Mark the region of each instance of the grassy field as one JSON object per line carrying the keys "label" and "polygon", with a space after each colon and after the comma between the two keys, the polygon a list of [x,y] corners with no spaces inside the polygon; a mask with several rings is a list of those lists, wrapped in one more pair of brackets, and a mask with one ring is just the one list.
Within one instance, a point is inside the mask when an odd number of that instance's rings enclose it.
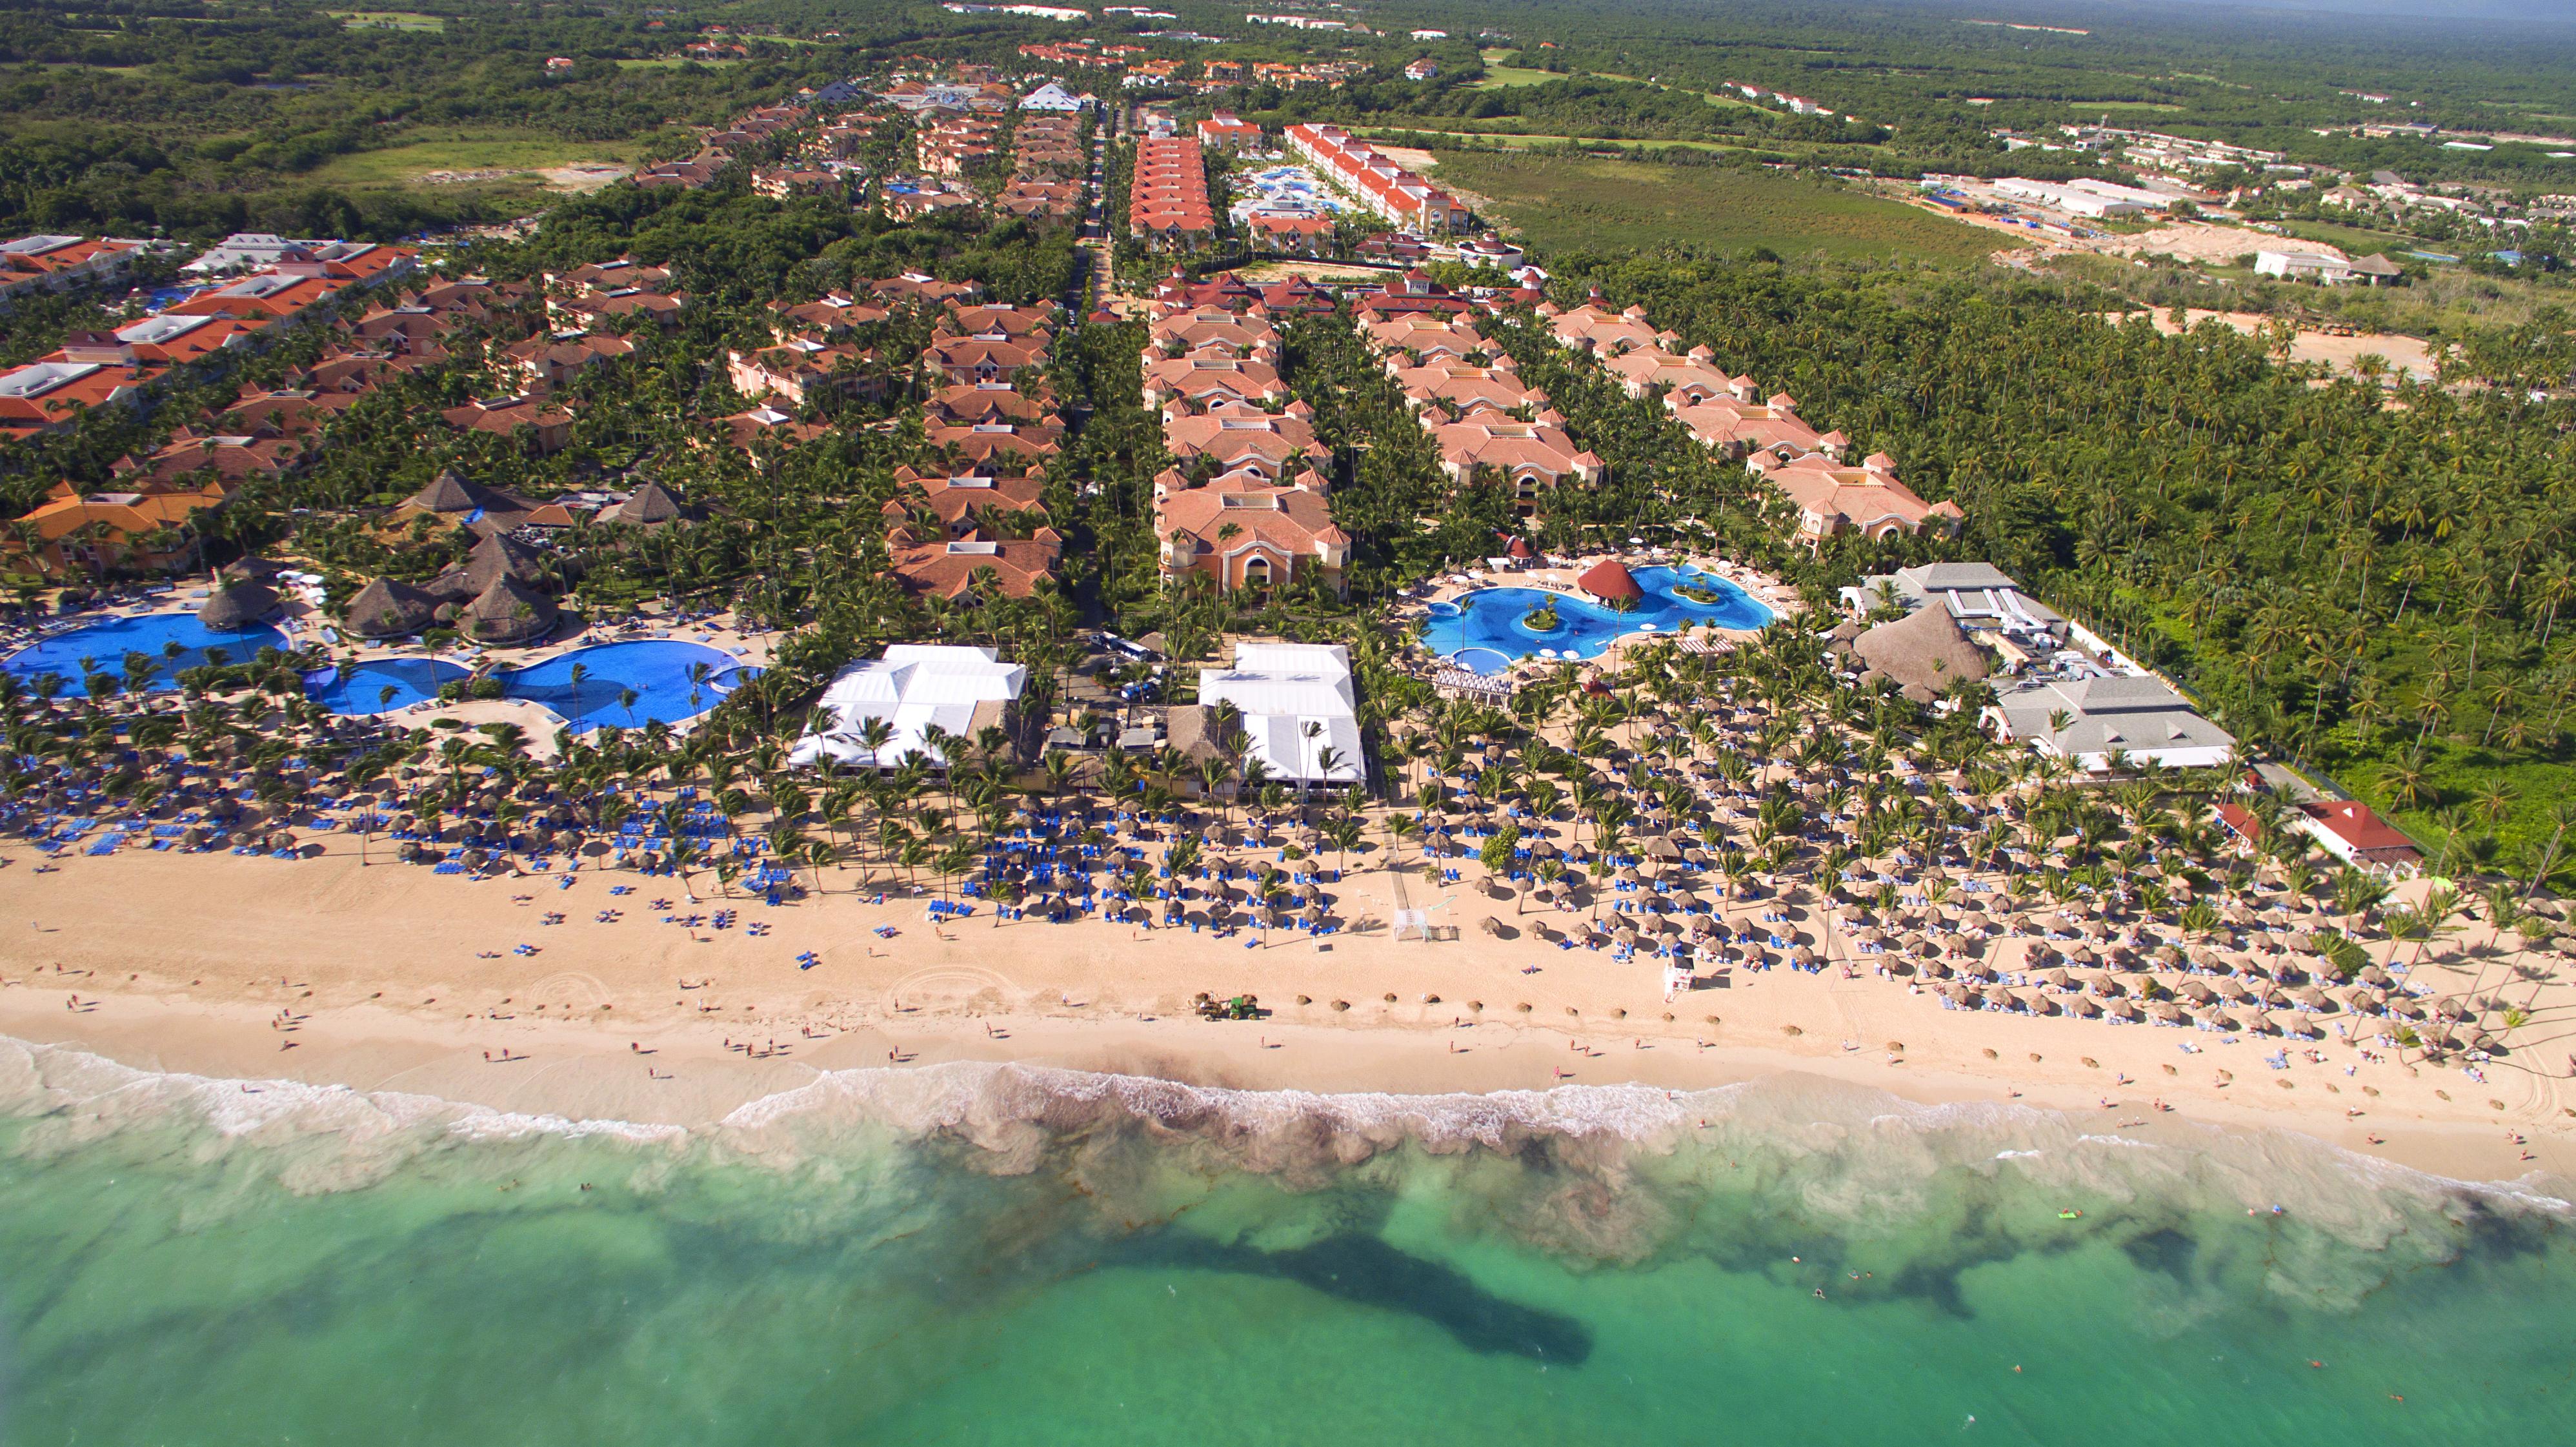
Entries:
{"label": "grassy field", "polygon": [[2285,221],[2284,227],[2292,236],[2332,244],[2354,254],[2370,254],[2385,249],[2410,250],[2429,246],[2418,239],[2398,234],[2325,223],[2302,221]]}
{"label": "grassy field", "polygon": [[1980,261],[2002,243],[1988,233],[1888,200],[1778,174],[1603,160],[1443,152],[1434,178],[1485,198],[1532,243],[1548,248],[1619,249],[1682,242],[1739,250],[1766,245],[1786,257],[1904,257],[1953,262]]}
{"label": "grassy field", "polygon": [[325,184],[353,187],[409,185],[426,173],[504,171],[519,174],[575,164],[616,164],[630,162],[644,150],[642,141],[592,143],[526,134],[465,134],[421,139],[401,145],[338,157],[314,172],[314,179]]}
{"label": "grassy field", "polygon": [[442,17],[416,12],[388,11],[332,11],[327,13],[334,18],[342,19],[346,28],[384,27],[408,30],[443,31],[446,22]]}
{"label": "grassy field", "polygon": [[712,68],[737,65],[744,63],[738,59],[696,60],[682,55],[648,59],[621,58],[614,63],[622,69],[663,68],[676,68],[686,64],[695,64]]}
{"label": "grassy field", "polygon": [[1507,149],[1525,149],[1535,146],[1560,146],[1568,144],[1626,149],[1635,147],[1672,148],[1713,152],[1742,151],[1745,146],[1714,142],[1617,140],[1606,138],[1570,137],[1562,134],[1475,130],[1421,130],[1412,128],[1370,127],[1349,127],[1353,134],[1367,138],[1384,138],[1409,135],[1451,137],[1501,145]]}
{"label": "grassy field", "polygon": [[1483,75],[1471,88],[1486,89],[1539,85],[1567,77],[1548,71],[1488,63]]}

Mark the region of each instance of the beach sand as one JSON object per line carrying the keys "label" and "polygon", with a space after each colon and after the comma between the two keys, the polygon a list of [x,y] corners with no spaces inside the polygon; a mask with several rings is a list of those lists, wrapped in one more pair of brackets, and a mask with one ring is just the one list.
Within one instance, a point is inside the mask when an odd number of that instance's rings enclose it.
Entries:
{"label": "beach sand", "polygon": [[[657,898],[688,911],[677,882],[616,872],[471,881],[357,856],[354,841],[332,837],[325,854],[299,862],[142,852],[74,858],[42,876],[19,854],[0,870],[0,1035],[79,1047],[140,1068],[414,1093],[530,1114],[699,1126],[826,1070],[1008,1059],[1246,1089],[1419,1094],[1635,1083],[1683,1090],[1796,1072],[1867,1084],[1919,1102],[2004,1101],[2092,1114],[2141,1137],[2188,1122],[2301,1131],[2370,1155],[2462,1180],[2576,1174],[2575,1095],[2533,1044],[2474,1082],[2453,1065],[2370,1063],[2332,1034],[2280,1071],[2264,1064],[2277,1045],[2188,1030],[1942,1009],[1937,997],[1879,977],[1766,971],[1664,1000],[1656,966],[1540,944],[1502,903],[1452,884],[1436,899],[1411,875],[1408,900],[1458,939],[1390,939],[1395,878],[1354,867],[1338,911],[1352,927],[1323,941],[1283,933],[1273,944],[1109,923],[926,922],[923,901],[847,892],[844,874],[823,897],[778,906],[704,893],[694,911],[740,910],[730,930],[665,923]],[[1190,1013],[1196,993],[1259,995],[1266,1019],[1217,1023]],[[1494,939],[1476,928],[1490,914],[1514,937]]]}

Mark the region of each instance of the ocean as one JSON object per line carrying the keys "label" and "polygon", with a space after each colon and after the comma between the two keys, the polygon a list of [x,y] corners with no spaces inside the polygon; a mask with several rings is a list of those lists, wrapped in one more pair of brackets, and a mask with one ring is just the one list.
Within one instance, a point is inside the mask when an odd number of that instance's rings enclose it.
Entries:
{"label": "ocean", "polygon": [[990,1064],[834,1074],[697,1132],[509,1116],[422,1098],[144,1074],[69,1050],[0,1043],[0,1443],[37,1444],[1167,1444],[2262,1443],[2576,1441],[2576,1265],[2563,1204],[2540,1193],[2475,1189],[2356,1159],[2299,1137],[2158,1126],[2150,1144],[2089,1120],[2004,1106],[1919,1108],[1861,1089],[1790,1079],[1690,1095],[1608,1086],[1478,1098],[1257,1095]]}

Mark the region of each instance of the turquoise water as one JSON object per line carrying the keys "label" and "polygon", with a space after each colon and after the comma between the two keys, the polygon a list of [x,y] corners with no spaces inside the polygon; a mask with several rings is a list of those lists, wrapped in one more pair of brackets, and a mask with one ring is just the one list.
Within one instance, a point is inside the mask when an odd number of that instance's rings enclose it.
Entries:
{"label": "turquoise water", "polygon": [[2357,1166],[2295,1139],[2210,1137],[2157,1148],[2083,1136],[2095,1123],[2004,1110],[1915,1111],[1867,1094],[1782,1085],[1684,1098],[1617,1088],[1441,1102],[1239,1096],[989,1067],[841,1074],[707,1132],[580,1134],[419,1100],[143,1077],[68,1054],[0,1049],[0,1328],[10,1443],[1319,1443],[2238,1443],[2566,1441],[2575,1430],[2576,1256],[2550,1207]]}
{"label": "turquoise water", "polygon": [[[1431,651],[1478,673],[1496,673],[1547,648],[1564,657],[1595,658],[1615,639],[1646,631],[1679,631],[1705,623],[1729,629],[1760,629],[1774,620],[1772,611],[1731,582],[1695,569],[1656,566],[1631,570],[1645,596],[1630,610],[1620,611],[1586,600],[1538,589],[1509,587],[1475,589],[1431,608],[1425,644]],[[1521,621],[1532,611],[1551,601],[1557,606],[1558,627],[1542,633]],[[1693,585],[1719,594],[1717,603],[1702,605],[1672,593],[1677,583]]]}
{"label": "turquoise water", "polygon": [[245,630],[223,631],[207,628],[190,612],[112,619],[72,629],[40,641],[11,655],[0,667],[25,681],[50,672],[62,678],[64,696],[85,695],[83,659],[90,660],[98,670],[121,677],[127,653],[144,653],[160,666],[149,686],[154,689],[176,689],[178,672],[205,665],[209,648],[222,650],[226,662],[249,662],[263,648],[284,648],[287,639],[277,629],[264,625]]}
{"label": "turquoise water", "polygon": [[[634,727],[653,722],[680,722],[709,710],[736,686],[747,672],[737,659],[715,648],[685,641],[643,640],[583,648],[526,668],[494,670],[506,697],[539,703],[562,717],[578,733],[605,725]],[[370,714],[398,710],[436,697],[440,685],[471,676],[464,666],[426,659],[381,659],[329,670],[308,683],[308,694],[339,714]],[[704,683],[693,682],[689,670],[699,664],[709,670]],[[571,674],[576,664],[586,671],[577,685]],[[623,696],[631,688],[638,696],[630,707]]]}

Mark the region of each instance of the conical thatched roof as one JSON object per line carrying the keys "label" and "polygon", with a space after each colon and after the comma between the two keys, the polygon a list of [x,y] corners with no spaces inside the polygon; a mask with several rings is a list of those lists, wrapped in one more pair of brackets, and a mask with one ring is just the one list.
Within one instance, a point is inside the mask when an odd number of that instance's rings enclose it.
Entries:
{"label": "conical thatched roof", "polygon": [[252,627],[277,610],[280,598],[273,590],[257,582],[239,581],[217,590],[199,610],[198,618],[208,629],[233,630]]}
{"label": "conical thatched roof", "polygon": [[1579,576],[1578,586],[1587,593],[1607,601],[1629,601],[1643,598],[1643,591],[1625,566],[1616,559],[1605,559]]}
{"label": "conical thatched roof", "polygon": [[408,500],[409,506],[437,513],[464,513],[486,505],[490,497],[489,491],[468,480],[451,467],[441,470],[427,486]]}
{"label": "conical thatched roof", "polygon": [[347,627],[360,636],[376,638],[393,637],[418,631],[432,619],[435,601],[415,587],[380,577],[361,590],[345,608]]}
{"label": "conical thatched roof", "polygon": [[1851,648],[1868,670],[1891,678],[1911,694],[1919,690],[1935,696],[1957,679],[1983,679],[1989,668],[1985,656],[1965,635],[1945,607],[1935,605],[1860,633]]}
{"label": "conical thatched roof", "polygon": [[551,632],[557,617],[554,603],[543,594],[505,574],[495,578],[490,585],[457,615],[458,631],[479,642],[501,644],[528,642]]}
{"label": "conical thatched roof", "polygon": [[626,499],[603,511],[599,521],[634,526],[649,526],[681,520],[686,511],[676,498],[657,481],[647,480],[634,489]]}
{"label": "conical thatched roof", "polygon": [[535,583],[540,575],[538,553],[503,534],[486,534],[474,545],[461,567],[450,570],[462,578],[466,596],[479,596],[497,580],[505,576],[523,583]]}

